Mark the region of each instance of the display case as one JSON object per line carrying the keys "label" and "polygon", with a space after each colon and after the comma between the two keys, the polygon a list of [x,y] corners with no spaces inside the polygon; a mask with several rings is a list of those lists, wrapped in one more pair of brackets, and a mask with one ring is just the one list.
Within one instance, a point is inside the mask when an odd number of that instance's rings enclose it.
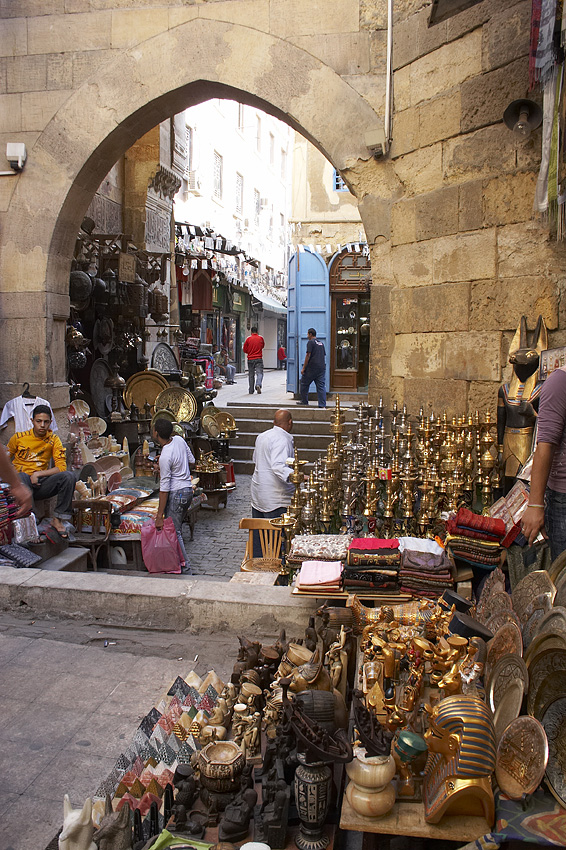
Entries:
{"label": "display case", "polygon": [[330,368],[330,386],[332,390],[340,390],[363,391],[367,389],[369,372],[368,368],[370,332],[370,303],[369,292],[371,276],[369,257],[362,252],[343,252],[333,260],[330,271],[331,310]]}

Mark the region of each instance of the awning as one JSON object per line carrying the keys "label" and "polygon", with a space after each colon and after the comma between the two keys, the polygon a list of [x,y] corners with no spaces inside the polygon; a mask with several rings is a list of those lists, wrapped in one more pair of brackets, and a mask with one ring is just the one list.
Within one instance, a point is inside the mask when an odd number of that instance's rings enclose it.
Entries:
{"label": "awning", "polygon": [[254,297],[258,300],[262,302],[264,309],[273,312],[287,315],[287,307],[283,306],[280,302],[266,295],[260,295],[254,293]]}

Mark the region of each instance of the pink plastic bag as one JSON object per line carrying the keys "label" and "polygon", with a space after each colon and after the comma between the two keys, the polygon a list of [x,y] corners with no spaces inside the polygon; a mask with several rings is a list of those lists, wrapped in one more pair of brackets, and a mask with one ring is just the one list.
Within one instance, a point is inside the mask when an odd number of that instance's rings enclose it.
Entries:
{"label": "pink plastic bag", "polygon": [[154,522],[145,523],[141,529],[141,537],[142,557],[149,573],[180,573],[182,556],[174,524],[172,518],[165,518],[162,530],[157,530]]}

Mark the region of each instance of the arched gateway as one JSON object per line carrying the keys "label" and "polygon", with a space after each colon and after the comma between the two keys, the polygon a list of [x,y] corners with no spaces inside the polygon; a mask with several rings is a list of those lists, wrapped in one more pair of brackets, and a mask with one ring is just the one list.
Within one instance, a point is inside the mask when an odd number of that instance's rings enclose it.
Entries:
{"label": "arched gateway", "polygon": [[95,191],[111,167],[136,140],[167,117],[211,97],[230,97],[266,110],[292,125],[323,151],[338,169],[344,169],[370,157],[364,142],[365,133],[375,127],[379,117],[363,97],[327,65],[305,51],[284,40],[253,28],[197,17],[116,53],[77,89],[71,92],[33,143],[28,143],[28,162],[3,213],[0,240],[0,403],[14,394],[9,382],[30,381],[38,394],[51,398],[54,408],[66,404],[64,331],[69,309],[68,278],[76,232]]}

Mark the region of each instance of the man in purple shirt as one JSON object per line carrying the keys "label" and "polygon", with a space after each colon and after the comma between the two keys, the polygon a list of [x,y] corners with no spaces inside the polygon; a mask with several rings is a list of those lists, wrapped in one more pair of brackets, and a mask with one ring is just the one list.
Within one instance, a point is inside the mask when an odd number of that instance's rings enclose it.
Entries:
{"label": "man in purple shirt", "polygon": [[566,547],[566,368],[562,367],[554,371],[546,380],[541,391],[538,419],[537,446],[533,461],[529,502],[522,519],[522,530],[530,546],[541,529],[548,536],[553,562]]}

